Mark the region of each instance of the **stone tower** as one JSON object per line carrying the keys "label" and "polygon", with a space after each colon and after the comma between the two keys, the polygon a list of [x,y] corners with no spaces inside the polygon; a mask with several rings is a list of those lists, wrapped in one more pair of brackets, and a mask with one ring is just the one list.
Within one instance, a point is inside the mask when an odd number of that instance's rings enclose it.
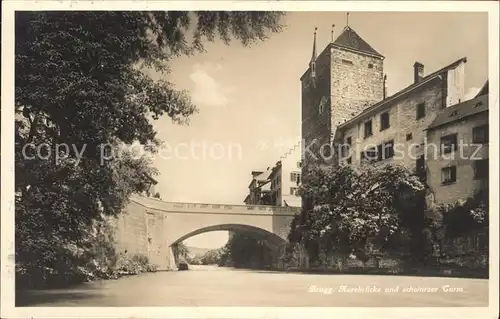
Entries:
{"label": "stone tower", "polygon": [[[352,28],[346,26],[338,37],[334,38],[334,30],[332,26],[331,41],[320,54],[316,57],[316,30],[314,34],[313,52],[309,67],[301,78],[302,89],[302,130],[303,150],[309,145],[314,145],[307,148],[317,154],[322,153],[324,158],[333,157],[333,151],[327,147],[333,139],[337,126],[355,116],[371,105],[383,99],[384,91],[383,61],[384,57],[363,40]],[[305,167],[315,160],[308,151],[303,156]]]}

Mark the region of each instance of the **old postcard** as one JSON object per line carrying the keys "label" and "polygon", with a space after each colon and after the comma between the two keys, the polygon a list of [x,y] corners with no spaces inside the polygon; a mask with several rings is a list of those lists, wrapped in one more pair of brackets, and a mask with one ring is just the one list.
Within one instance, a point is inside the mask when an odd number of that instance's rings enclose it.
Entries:
{"label": "old postcard", "polygon": [[497,317],[498,297],[498,2],[387,2],[327,1],[311,2],[193,1],[4,1],[2,19],[2,318],[75,317],[215,318],[434,317]]}

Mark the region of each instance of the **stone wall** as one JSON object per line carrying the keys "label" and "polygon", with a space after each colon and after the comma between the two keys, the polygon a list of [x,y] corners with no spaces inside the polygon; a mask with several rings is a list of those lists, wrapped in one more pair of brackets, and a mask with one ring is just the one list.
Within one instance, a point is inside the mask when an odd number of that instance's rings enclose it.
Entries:
{"label": "stone wall", "polygon": [[330,56],[331,60],[331,127],[330,132],[333,137],[338,125],[352,118],[360,113],[369,106],[383,100],[383,59],[381,58],[345,50],[340,48],[332,47]]}
{"label": "stone wall", "polygon": [[[310,69],[306,72],[302,79],[302,131],[303,147],[306,147],[319,157],[321,146],[332,142],[332,138],[335,134],[338,125],[355,116],[369,106],[383,99],[383,58],[372,56],[343,49],[329,44],[316,59],[316,72],[315,85],[307,85],[310,78]],[[304,169],[307,169],[307,164],[313,160],[306,152]],[[327,103],[323,112],[319,112],[319,106],[322,99]],[[329,162],[328,155],[332,152],[327,152],[323,149],[320,153],[327,157],[326,162]]]}
{"label": "stone wall", "polygon": [[[328,143],[330,139],[331,127],[330,119],[331,115],[330,87],[331,79],[330,51],[328,46],[318,57],[316,61],[316,76],[314,83],[310,83],[310,69],[306,72],[302,79],[302,148],[307,147],[312,144],[314,140],[317,140],[317,144]],[[307,152],[303,156],[303,164],[304,172],[310,162],[313,160]],[[320,115],[319,106],[322,98],[326,100],[323,112]],[[318,149],[312,146],[311,150],[317,155]]]}

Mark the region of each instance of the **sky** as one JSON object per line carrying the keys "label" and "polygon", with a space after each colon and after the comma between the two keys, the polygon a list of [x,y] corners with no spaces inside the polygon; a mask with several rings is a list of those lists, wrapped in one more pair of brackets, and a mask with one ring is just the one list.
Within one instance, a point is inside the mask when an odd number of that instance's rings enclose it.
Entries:
{"label": "sky", "polygon": [[[156,188],[163,200],[184,202],[242,204],[247,193],[252,170],[261,170],[274,165],[288,149],[300,140],[301,94],[300,78],[307,68],[311,55],[314,28],[318,26],[317,49],[320,53],[330,41],[332,24],[336,25],[335,36],[339,35],[346,24],[346,12],[291,12],[286,15],[283,21],[285,28],[283,32],[272,35],[267,41],[245,48],[235,40],[228,47],[219,40],[205,45],[206,52],[190,57],[180,57],[170,62],[171,72],[165,77],[179,89],[188,91],[199,112],[193,115],[188,126],[175,124],[166,116],[154,122],[159,137],[172,149],[178,151],[169,158],[155,158],[154,165],[160,172]],[[425,65],[425,74],[429,74],[462,57],[467,57],[465,85],[467,94],[472,97],[488,78],[488,38],[487,13],[403,13],[351,12],[348,25],[376,50],[385,56],[384,71],[387,75],[388,96],[413,83],[413,63],[417,61]],[[224,245],[227,240],[227,232],[210,232],[193,237],[185,241],[188,246],[215,248]]]}

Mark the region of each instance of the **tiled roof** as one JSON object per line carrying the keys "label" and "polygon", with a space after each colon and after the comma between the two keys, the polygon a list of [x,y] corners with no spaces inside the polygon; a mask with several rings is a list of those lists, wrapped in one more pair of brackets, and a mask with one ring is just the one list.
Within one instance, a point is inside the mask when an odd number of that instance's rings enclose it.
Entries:
{"label": "tiled roof", "polygon": [[442,110],[437,116],[433,122],[429,125],[428,130],[436,128],[446,124],[461,120],[468,117],[488,110],[488,94],[485,94],[470,100],[451,106]]}
{"label": "tiled roof", "polygon": [[333,43],[334,45],[362,52],[367,53],[381,57],[384,57],[372,47],[357,34],[354,30],[347,26],[346,26],[341,34]]}
{"label": "tiled roof", "polygon": [[466,63],[467,61],[466,56],[422,78],[418,83],[414,83],[394,94],[379,102],[372,105],[361,112],[351,119],[339,125],[338,128],[340,129],[355,122],[369,113],[396,99],[401,97],[417,88],[426,83],[430,81],[437,76],[451,69],[453,69],[462,63]]}

